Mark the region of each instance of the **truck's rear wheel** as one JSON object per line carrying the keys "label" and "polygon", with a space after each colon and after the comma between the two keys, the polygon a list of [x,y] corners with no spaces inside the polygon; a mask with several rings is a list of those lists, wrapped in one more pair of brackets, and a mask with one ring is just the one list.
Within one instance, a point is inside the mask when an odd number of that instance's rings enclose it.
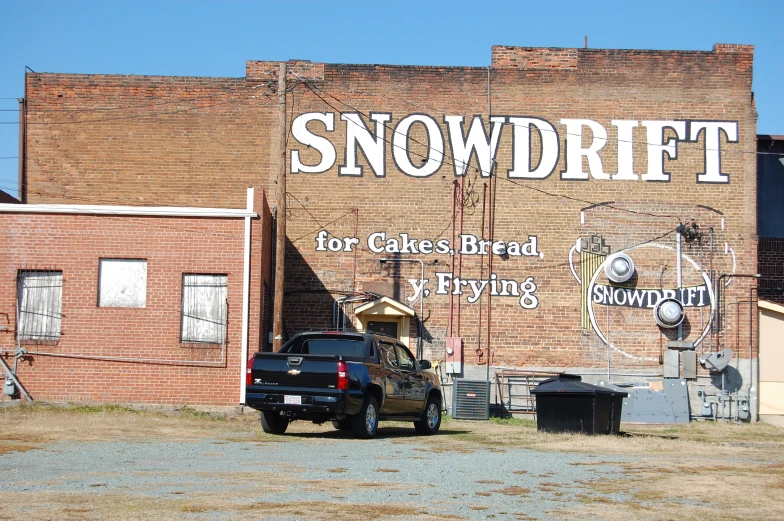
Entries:
{"label": "truck's rear wheel", "polygon": [[364,401],[363,405],[358,414],[354,415],[351,421],[352,430],[356,437],[365,439],[372,438],[376,433],[378,425],[378,405],[376,399],[371,396],[367,396]]}
{"label": "truck's rear wheel", "polygon": [[413,423],[418,434],[429,435],[436,434],[440,428],[441,420],[441,403],[437,396],[430,396],[428,399],[427,404],[420,420]]}
{"label": "truck's rear wheel", "polygon": [[289,423],[288,419],[285,416],[281,416],[278,412],[272,411],[261,411],[261,423],[263,431],[266,433],[279,435],[285,433]]}

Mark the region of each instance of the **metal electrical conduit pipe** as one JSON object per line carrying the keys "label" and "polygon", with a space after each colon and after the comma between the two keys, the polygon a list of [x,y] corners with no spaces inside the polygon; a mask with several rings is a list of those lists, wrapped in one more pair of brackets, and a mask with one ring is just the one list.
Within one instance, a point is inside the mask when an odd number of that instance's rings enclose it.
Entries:
{"label": "metal electrical conduit pipe", "polygon": [[[726,287],[722,285],[722,281],[725,277],[730,279],[735,278],[751,278],[758,279],[762,276],[759,273],[755,274],[726,274],[726,273],[719,276],[714,290],[714,294],[718,300],[717,311],[719,312],[718,325],[722,327],[726,313]],[[716,337],[719,344],[716,351],[720,351],[720,338]]]}
{"label": "metal electrical conduit pipe", "polygon": [[[727,306],[725,297],[726,289],[721,283],[724,278],[730,278],[738,277],[760,279],[762,275],[758,274],[723,274],[719,276],[714,293],[717,297],[719,306],[717,306],[719,310],[722,314],[718,323],[721,325],[725,319]],[[753,365],[752,361],[753,349],[753,333],[752,329],[753,319],[753,292],[758,291],[758,287],[753,286],[749,288],[749,297],[748,301],[737,301],[736,305],[742,302],[749,303],[749,328],[750,332],[749,355],[749,396],[751,393],[751,389],[753,378]],[[717,336],[717,351],[719,351],[721,338]],[[738,305],[737,312],[739,320],[740,309]],[[757,331],[757,339],[759,342],[759,331]],[[759,329],[759,320],[757,323],[757,329]],[[757,400],[757,405],[759,408],[759,400]],[[759,378],[759,368],[757,374]]]}
{"label": "metal electrical conduit pipe", "polygon": [[[338,307],[338,314],[336,326],[336,329],[341,330],[346,330],[347,328],[348,305],[352,303],[352,314],[353,312],[353,303],[370,300],[373,297],[365,296],[354,296],[352,297],[347,297],[342,299],[337,303]],[[339,323],[342,322],[342,325]]]}
{"label": "metal electrical conduit pipe", "polygon": [[[657,373],[617,373],[613,372],[609,374],[610,376],[633,377],[642,377],[646,378],[657,377],[661,378],[664,375]],[[575,372],[570,374],[574,374],[584,376],[607,376],[608,374],[605,370],[604,372]]]}
{"label": "metal electrical conduit pipe", "polygon": [[346,294],[333,300],[332,305],[332,322],[335,329],[339,329],[338,323],[341,319],[341,313],[344,313],[343,306],[344,303],[352,301],[352,299],[364,299],[368,300],[374,297],[374,295],[369,293],[359,293],[355,292],[350,294]]}
{"label": "metal electrical conduit pipe", "polygon": [[[4,368],[6,372],[6,376],[11,378],[16,385],[27,398],[32,401],[33,399],[31,395],[27,391],[16,376],[16,374],[10,368],[2,357],[0,355],[0,363]],[[3,350],[2,355],[5,355],[5,350]]]}
{"label": "metal electrical conduit pipe", "polygon": [[221,345],[221,360],[217,362],[210,362],[194,360],[182,360],[162,359],[123,357],[61,353],[53,353],[33,351],[26,351],[26,354],[38,356],[48,356],[53,357],[107,361],[129,363],[136,363],[154,365],[181,366],[194,367],[211,367],[218,368],[227,367],[225,343]]}

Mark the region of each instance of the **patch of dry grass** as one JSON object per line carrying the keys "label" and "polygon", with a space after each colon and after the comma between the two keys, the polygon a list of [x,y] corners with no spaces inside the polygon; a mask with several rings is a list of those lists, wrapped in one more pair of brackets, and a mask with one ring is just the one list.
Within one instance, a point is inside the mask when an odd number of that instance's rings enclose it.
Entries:
{"label": "patch of dry grass", "polygon": [[0,441],[0,455],[15,452],[24,452],[36,449],[40,447],[38,447],[33,445],[4,441]]}
{"label": "patch of dry grass", "polygon": [[531,491],[529,488],[517,486],[511,486],[501,489],[496,489],[491,491],[497,493],[509,496],[524,496],[529,495]]}
{"label": "patch of dry grass", "polygon": [[[260,512],[274,512],[276,516],[290,516],[321,521],[355,521],[356,513],[351,509],[347,509],[345,503],[326,501],[272,502],[249,502],[228,494],[199,494],[192,497],[165,498],[111,493],[59,493],[47,491],[35,493],[38,499],[35,503],[29,502],[29,495],[16,493],[0,493],[0,518],[17,519],[20,515],[27,519],[55,519],[64,521],[118,519],[137,521],[152,519],[167,521],[182,518],[183,514],[199,514],[216,511],[238,520],[258,520]],[[409,506],[392,503],[376,503],[362,505],[362,519],[377,520],[397,516],[402,519],[423,520],[445,520],[457,518],[428,512],[417,506]]]}
{"label": "patch of dry grass", "polygon": [[[483,450],[499,451],[520,448],[577,455],[580,460],[570,464],[602,475],[606,466],[623,475],[615,479],[584,480],[568,484],[580,486],[582,495],[575,498],[571,488],[545,472],[535,491],[517,485],[474,493],[482,498],[497,493],[522,502],[541,493],[571,501],[569,509],[551,511],[549,516],[564,520],[602,519],[609,521],[642,521],[663,519],[700,520],[721,517],[723,521],[779,521],[784,511],[784,430],[762,424],[697,423],[680,426],[625,426],[633,436],[594,436],[538,433],[532,425],[485,422],[464,422],[446,419],[441,436],[415,437],[409,424],[383,424],[379,434],[395,446],[416,446],[419,454],[468,453]],[[117,407],[67,408],[36,405],[0,409],[0,454],[36,449],[58,440],[87,441],[126,441],[219,439],[218,444],[242,442],[253,448],[271,443],[347,444],[355,442],[349,434],[304,422],[294,422],[285,436],[268,436],[261,431],[257,414],[218,419],[203,414],[132,411]],[[243,506],[237,494],[201,494],[192,498],[187,492],[156,498],[108,490],[101,486],[107,478],[96,475],[89,494],[48,492],[31,494],[0,492],[0,519],[59,519],[67,520],[129,519],[180,519],[185,515],[224,511],[233,519],[258,519],[259,505]],[[390,484],[339,479],[302,481],[303,468],[277,464],[268,474],[246,471],[206,473],[210,478],[261,494],[289,491],[295,485],[302,491],[323,490],[338,499],[346,498],[346,491],[369,488],[412,490],[413,483]],[[343,521],[351,518],[344,505],[327,501],[288,504],[275,514],[315,520]],[[414,509],[381,505],[363,517],[370,520],[396,516],[403,519],[458,519],[426,512],[412,503]],[[275,482],[275,486],[260,492],[257,483]],[[337,475],[349,470],[338,466],[326,471]],[[476,483],[503,485],[501,480],[481,480]],[[377,468],[376,472],[398,472],[390,468]],[[525,469],[513,471],[516,475],[529,474]],[[220,457],[220,452],[208,452],[209,457]],[[280,474],[291,474],[281,482]]]}

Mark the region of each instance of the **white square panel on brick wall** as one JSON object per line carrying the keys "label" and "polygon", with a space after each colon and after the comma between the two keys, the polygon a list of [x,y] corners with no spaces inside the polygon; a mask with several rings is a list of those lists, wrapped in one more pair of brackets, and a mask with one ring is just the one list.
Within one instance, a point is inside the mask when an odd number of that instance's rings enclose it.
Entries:
{"label": "white square panel on brick wall", "polygon": [[136,259],[100,259],[99,276],[99,307],[107,307],[146,308],[147,261]]}

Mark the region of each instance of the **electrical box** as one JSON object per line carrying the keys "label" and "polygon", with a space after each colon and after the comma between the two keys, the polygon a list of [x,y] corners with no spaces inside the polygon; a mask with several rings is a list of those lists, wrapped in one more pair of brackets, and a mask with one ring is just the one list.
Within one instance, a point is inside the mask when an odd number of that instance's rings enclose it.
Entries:
{"label": "electrical box", "polygon": [[682,377],[686,379],[697,379],[697,353],[694,351],[685,351],[681,353],[682,371]]}
{"label": "electrical box", "polygon": [[663,354],[664,361],[663,374],[664,378],[680,378],[680,351],[667,349]]}
{"label": "electrical box", "polygon": [[462,337],[446,337],[445,360],[445,372],[448,374],[462,374],[463,351]]}

